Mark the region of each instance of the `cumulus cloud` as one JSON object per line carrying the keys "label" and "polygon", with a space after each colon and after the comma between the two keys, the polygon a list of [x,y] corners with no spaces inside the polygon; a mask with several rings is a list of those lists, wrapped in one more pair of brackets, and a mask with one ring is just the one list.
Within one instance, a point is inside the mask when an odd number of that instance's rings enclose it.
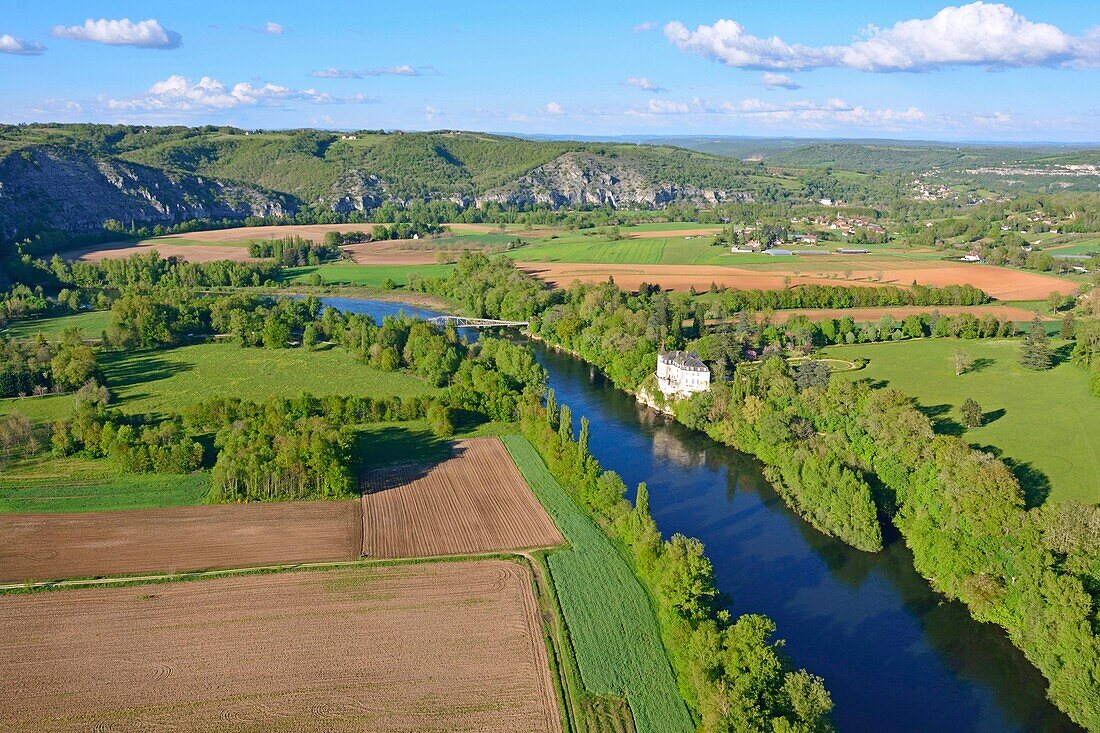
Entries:
{"label": "cumulus cloud", "polygon": [[212,77],[203,77],[197,82],[180,75],[174,75],[152,85],[145,94],[125,99],[110,99],[106,101],[108,109],[128,111],[164,112],[224,110],[252,107],[278,107],[292,101],[304,101],[317,104],[369,103],[378,100],[361,95],[334,96],[311,89],[297,90],[274,84],[255,85],[243,82],[230,86]]}
{"label": "cumulus cloud", "polygon": [[788,75],[771,72],[764,72],[762,76],[762,83],[769,88],[774,89],[781,88],[791,90],[801,89],[801,85],[795,81]]}
{"label": "cumulus cloud", "polygon": [[552,101],[546,104],[545,109],[545,113],[552,115],[560,115],[564,114],[564,110],[562,106],[558,102]]}
{"label": "cumulus cloud", "polygon": [[280,35],[284,33],[284,27],[280,24],[272,21],[268,21],[264,27],[264,32],[271,34]]}
{"label": "cumulus cloud", "polygon": [[13,36],[8,34],[2,34],[0,37],[0,53],[16,55],[40,55],[46,50],[44,46],[38,43],[30,42]]}
{"label": "cumulus cloud", "polygon": [[126,18],[115,20],[102,19],[95,21],[89,18],[83,25],[73,26],[56,25],[51,31],[51,35],[60,38],[95,42],[109,45],[161,49],[174,49],[181,45],[181,35],[165,28],[156,19],[148,19],[135,23]]}
{"label": "cumulus cloud", "polygon": [[886,29],[870,26],[863,31],[863,39],[846,45],[816,47],[787,42],[777,36],[766,38],[751,35],[737,21],[722,19],[711,25],[700,25],[693,32],[679,21],[669,22],[663,31],[669,42],[683,50],[710,58],[732,67],[776,71],[799,71],[825,67],[844,67],[869,72],[926,71],[955,66],[983,66],[993,69],[1003,68],[1070,65],[1092,65],[1100,61],[1100,34],[1094,30],[1080,37],[1070,35],[1051,24],[1030,21],[1007,6],[979,1],[957,7],[945,7],[931,18],[904,20]]}
{"label": "cumulus cloud", "polygon": [[349,70],[330,67],[326,69],[312,71],[308,76],[316,78],[357,79],[382,76],[420,76],[432,67],[415,67],[406,64],[396,66],[384,67],[362,70]]}
{"label": "cumulus cloud", "polygon": [[647,32],[653,30],[657,27],[657,23],[650,21],[646,21],[633,26],[632,31],[635,33],[640,33]]}
{"label": "cumulus cloud", "polygon": [[658,84],[649,80],[647,77],[631,77],[623,80],[622,85],[636,87],[643,90],[653,92],[662,92],[667,90]]}
{"label": "cumulus cloud", "polygon": [[628,110],[627,115],[639,117],[655,117],[661,115],[720,115],[741,119],[790,124],[794,126],[820,128],[842,125],[849,126],[874,127],[885,129],[903,129],[925,121],[926,113],[914,107],[902,110],[886,109],[870,109],[861,105],[852,105],[840,98],[833,98],[822,102],[803,100],[786,103],[768,102],[755,97],[734,101],[715,102],[697,97],[689,102],[674,102],[665,100],[651,99],[644,108]]}

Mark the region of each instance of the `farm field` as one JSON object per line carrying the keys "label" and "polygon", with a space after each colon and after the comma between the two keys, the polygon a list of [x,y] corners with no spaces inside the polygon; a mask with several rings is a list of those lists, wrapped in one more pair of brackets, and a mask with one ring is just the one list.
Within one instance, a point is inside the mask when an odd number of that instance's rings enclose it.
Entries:
{"label": "farm field", "polygon": [[646,592],[609,539],[573,501],[548,470],[534,447],[523,437],[514,435],[501,438],[524,478],[563,533],[569,547],[549,552],[547,560],[562,612],[572,640],[583,685],[590,694],[626,697],[638,733],[689,733],[696,729],[682,700],[662,642],[658,623]]}
{"label": "farm field", "polygon": [[[323,265],[289,268],[285,272],[285,281],[296,283],[308,283],[315,275],[320,277],[323,283],[343,283],[369,287],[380,288],[389,280],[397,287],[406,287],[409,275],[414,272],[426,277],[444,277],[452,271],[454,265],[420,263],[389,265],[371,265],[336,262]],[[431,263],[435,261],[434,254],[431,254]]]}
{"label": "farm field", "polygon": [[[1019,466],[1017,473],[1036,503],[1046,496],[1055,501],[1074,499],[1090,503],[1100,503],[1100,446],[1095,437],[1100,434],[1100,400],[1088,392],[1088,372],[1070,363],[1063,363],[1046,372],[1033,372],[1018,365],[1019,341],[995,340],[926,339],[901,342],[834,347],[824,350],[827,355],[845,359],[865,358],[869,362],[863,370],[842,374],[842,378],[876,380],[915,397],[941,431],[959,433],[973,445],[993,447]],[[987,417],[985,426],[967,429],[962,424],[959,409],[967,397],[976,400]],[[976,360],[971,373],[955,376],[950,355],[959,348]],[[1052,343],[1065,349],[1065,341]]]}
{"label": "farm field", "polygon": [[552,546],[562,543],[561,534],[534,496],[498,438],[488,437],[455,441],[452,454],[435,464],[411,463],[368,470],[363,477],[363,555],[370,558],[424,557]]}
{"label": "farm field", "polygon": [[110,325],[110,312],[105,310],[68,315],[17,321],[0,330],[0,335],[15,339],[33,338],[39,333],[52,340],[59,338],[64,330],[71,328],[79,328],[85,339],[98,339],[103,331]]}
{"label": "farm field", "polygon": [[216,244],[201,240],[190,239],[193,233],[184,238],[180,235],[172,235],[127,242],[118,242],[70,251],[63,253],[66,259],[90,262],[97,262],[102,260],[127,258],[135,254],[145,254],[155,249],[162,257],[176,256],[191,262],[206,262],[222,260],[245,261],[251,260],[248,250],[243,244]]}
{"label": "farm field", "polygon": [[101,355],[101,364],[109,388],[118,398],[118,406],[126,412],[174,412],[183,406],[216,396],[232,396],[261,401],[272,395],[295,396],[307,391],[316,395],[347,394],[380,397],[427,394],[435,390],[420,378],[403,372],[386,372],[358,362],[345,350],[338,348],[323,350],[243,348],[237,343],[208,343],[157,351],[113,352]]}
{"label": "farm field", "polygon": [[107,461],[70,456],[47,458],[35,457],[6,464],[0,472],[0,512],[78,512],[194,505],[204,503],[209,493],[210,478],[208,473],[148,475],[121,473]]}
{"label": "farm field", "polygon": [[172,573],[305,562],[353,560],[359,557],[362,531],[360,508],[357,500],[197,506],[128,511],[67,514],[0,514],[0,581],[14,582],[157,572]]}
{"label": "farm field", "polygon": [[927,314],[934,311],[944,315],[957,315],[963,313],[969,313],[979,318],[984,315],[992,315],[1003,321],[1007,320],[1026,323],[1034,317],[1036,311],[1015,304],[1009,305],[998,305],[968,306],[918,306],[832,309],[787,309],[772,311],[769,315],[772,323],[784,323],[794,315],[803,315],[815,322],[831,319],[852,318],[858,323],[877,321],[884,315],[890,315],[901,321],[909,315]]}
{"label": "farm field", "polygon": [[14,731],[250,730],[425,732],[464,730],[491,733],[558,733],[561,723],[529,570],[512,561],[484,560],[278,573],[149,586],[83,589],[0,597],[0,624],[6,630],[0,645],[0,729]]}
{"label": "farm field", "polygon": [[[611,276],[620,287],[636,290],[642,283],[657,283],[669,290],[687,290],[693,287],[700,292],[707,290],[711,283],[742,289],[763,289],[774,290],[801,284],[873,286],[884,285],[906,286],[912,283],[937,286],[968,284],[978,287],[999,300],[1040,300],[1054,290],[1068,295],[1080,286],[1076,282],[1041,274],[984,265],[923,261],[904,262],[900,260],[890,265],[875,266],[866,260],[837,259],[838,272],[816,259],[785,258],[773,265],[734,267],[687,265],[637,265],[545,263],[522,261],[517,264],[520,268],[558,287],[566,287],[575,280],[587,282],[604,282]],[[852,279],[843,278],[842,271],[851,271]],[[882,273],[882,280],[872,279]]]}

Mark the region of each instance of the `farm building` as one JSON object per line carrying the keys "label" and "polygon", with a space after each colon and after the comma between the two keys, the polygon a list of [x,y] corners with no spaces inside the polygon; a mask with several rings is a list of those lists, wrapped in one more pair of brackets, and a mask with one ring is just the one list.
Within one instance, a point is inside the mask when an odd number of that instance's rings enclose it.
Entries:
{"label": "farm building", "polygon": [[772,256],[792,256],[793,252],[789,249],[777,248],[766,250],[765,254]]}
{"label": "farm building", "polygon": [[696,352],[673,351],[658,353],[656,376],[659,390],[667,397],[685,397],[709,389],[711,375],[709,369],[698,356]]}

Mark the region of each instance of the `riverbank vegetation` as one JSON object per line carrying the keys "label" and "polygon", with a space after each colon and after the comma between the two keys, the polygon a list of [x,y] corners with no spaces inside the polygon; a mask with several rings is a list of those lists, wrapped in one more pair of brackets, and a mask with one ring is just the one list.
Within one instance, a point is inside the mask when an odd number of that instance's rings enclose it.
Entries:
{"label": "riverbank vegetation", "polygon": [[[817,526],[864,550],[881,547],[880,516],[894,523],[913,552],[916,567],[942,594],[964,601],[976,619],[999,624],[1050,681],[1049,697],[1075,720],[1089,728],[1100,728],[1100,588],[1100,568],[1094,566],[1095,544],[1091,527],[1098,509],[1095,505],[1073,505],[1083,524],[1049,524],[1058,513],[1030,505],[1016,477],[1003,462],[951,435],[937,435],[929,418],[917,411],[903,392],[835,379],[827,386],[799,387],[781,353],[814,345],[790,333],[788,324],[770,344],[770,335],[750,330],[731,340],[735,350],[724,355],[731,362],[763,357],[763,365],[745,374],[714,369],[719,381],[711,390],[675,406],[680,421],[762,458],[787,501]],[[692,347],[695,334],[681,326],[690,315],[690,300],[675,301],[662,292],[625,293],[613,285],[575,285],[566,291],[551,291],[514,269],[507,260],[465,256],[453,277],[424,285],[462,304],[471,314],[529,321],[536,336],[573,352],[604,370],[616,385],[634,393],[653,368],[658,348]],[[1066,543],[1055,540],[1061,531],[1070,534]]]}

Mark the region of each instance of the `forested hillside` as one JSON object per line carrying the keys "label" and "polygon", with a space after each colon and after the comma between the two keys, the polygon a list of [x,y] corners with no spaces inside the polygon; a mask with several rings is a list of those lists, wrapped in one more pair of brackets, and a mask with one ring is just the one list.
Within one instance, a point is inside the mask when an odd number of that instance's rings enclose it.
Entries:
{"label": "forested hillside", "polygon": [[[767,172],[762,166],[672,147],[529,140],[478,133],[452,132],[410,133],[370,131],[342,134],[312,130],[268,132],[209,126],[200,128],[87,125],[0,126],[0,236],[8,240],[51,228],[80,233],[100,228],[110,219],[139,224],[172,223],[194,218],[229,218],[370,211],[388,202],[401,207],[424,201],[449,201],[462,208],[492,202],[507,206],[601,206],[659,208],[679,201],[702,206],[725,201],[771,200],[785,195],[794,178]],[[81,191],[78,215],[59,215],[57,203],[75,199]],[[176,201],[166,188],[184,188]]]}

